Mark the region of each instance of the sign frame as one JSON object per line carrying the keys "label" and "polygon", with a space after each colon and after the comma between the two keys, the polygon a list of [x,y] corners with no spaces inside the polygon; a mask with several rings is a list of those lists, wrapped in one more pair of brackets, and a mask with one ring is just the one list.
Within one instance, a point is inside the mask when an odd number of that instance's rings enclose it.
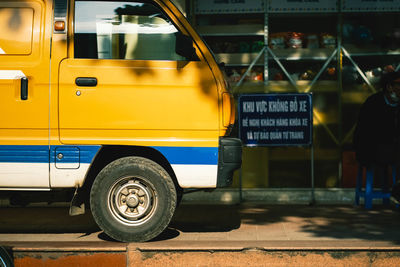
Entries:
{"label": "sign frame", "polygon": [[306,1],[302,0],[294,1],[290,3],[286,0],[268,0],[268,8],[267,6],[268,13],[310,13],[333,12],[339,12],[339,0],[317,0],[317,2],[311,1]]}
{"label": "sign frame", "polygon": [[342,1],[342,5],[341,11],[344,12],[399,12],[400,10],[400,0],[385,1],[381,0],[368,1],[364,0],[340,0]]}
{"label": "sign frame", "polygon": [[[238,103],[238,117],[239,137],[242,141],[244,146],[249,147],[310,147],[313,143],[313,112],[312,93],[278,93],[276,94],[243,94],[239,96]],[[308,111],[300,112],[302,116],[299,116],[299,105],[296,112],[294,108],[287,107],[289,111],[280,112],[274,111],[274,116],[268,119],[276,119],[276,114],[281,114],[279,119],[287,118],[289,122],[291,118],[297,121],[297,119],[308,119],[308,125],[287,125],[283,124],[276,127],[277,122],[273,123],[273,126],[256,126],[248,124],[244,126],[243,125],[244,120],[249,119],[249,115],[245,118],[244,113],[257,114],[257,105],[255,101],[267,101],[269,106],[269,101],[274,100],[283,102],[284,101],[288,101],[292,98],[292,102],[297,101],[306,101],[306,107],[308,107]],[[268,133],[268,139],[270,139],[270,132],[279,133],[278,128],[279,127],[284,130],[286,134],[281,133],[281,138],[285,139],[285,136],[289,136],[288,142],[272,142],[262,141],[260,137],[260,132]],[[303,129],[305,138],[301,139],[301,142],[292,141],[291,134],[290,130],[295,127]],[[248,142],[249,136],[247,131],[246,133],[244,127],[251,127],[254,129],[258,127],[258,138],[254,137],[252,132],[251,138],[257,139],[250,142]],[[256,110],[256,112],[243,111],[243,101],[253,101],[254,105],[252,111]],[[260,113],[270,114],[270,105],[265,112],[264,110]],[[262,119],[262,117],[253,116],[253,119]],[[297,117],[287,116],[289,114]]]}
{"label": "sign frame", "polygon": [[219,0],[221,1],[215,0],[195,0],[195,14],[224,14],[247,13],[264,13],[265,9],[264,4],[264,0]]}

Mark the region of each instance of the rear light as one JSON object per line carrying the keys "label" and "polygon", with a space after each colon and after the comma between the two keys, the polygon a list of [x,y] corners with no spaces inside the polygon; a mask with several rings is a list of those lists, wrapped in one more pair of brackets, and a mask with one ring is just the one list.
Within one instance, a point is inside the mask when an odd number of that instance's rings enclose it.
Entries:
{"label": "rear light", "polygon": [[231,96],[231,109],[230,124],[231,125],[235,124],[236,116],[236,108],[234,99],[232,95]]}
{"label": "rear light", "polygon": [[233,104],[233,100],[230,94],[228,93],[223,93],[222,98],[223,118],[223,126],[226,127],[227,127],[233,124],[235,120],[235,108]]}

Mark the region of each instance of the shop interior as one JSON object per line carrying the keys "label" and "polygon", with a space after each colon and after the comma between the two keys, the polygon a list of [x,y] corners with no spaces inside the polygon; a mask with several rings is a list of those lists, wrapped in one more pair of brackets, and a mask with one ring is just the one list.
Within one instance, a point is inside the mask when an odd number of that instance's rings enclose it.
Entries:
{"label": "shop interior", "polygon": [[[290,1],[280,1],[289,4],[287,9],[273,9],[273,1],[258,1],[262,4],[258,9],[246,10],[213,9],[205,10],[199,1],[186,1],[187,16],[213,52],[218,62],[223,62],[232,91],[236,99],[243,94],[291,93],[312,93],[313,103],[313,152],[315,188],[354,188],[357,172],[357,164],[352,147],[352,137],[360,106],[368,96],[379,90],[379,80],[382,73],[400,69],[400,8],[364,7],[346,9],[346,0],[338,1],[333,8],[321,8],[308,9],[290,8]],[[244,147],[243,164],[240,174],[243,188],[310,188],[310,175],[311,147],[286,146],[288,147]],[[232,136],[238,135],[238,130],[234,128]],[[235,179],[235,187],[239,186],[239,179]]]}

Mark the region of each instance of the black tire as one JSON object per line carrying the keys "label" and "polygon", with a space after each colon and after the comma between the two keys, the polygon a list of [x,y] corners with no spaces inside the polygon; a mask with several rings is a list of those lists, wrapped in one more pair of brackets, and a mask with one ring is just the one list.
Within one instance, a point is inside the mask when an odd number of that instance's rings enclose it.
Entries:
{"label": "black tire", "polygon": [[90,204],[92,213],[95,220],[99,227],[109,236],[116,240],[126,242],[142,242],[150,240],[159,235],[169,224],[175,210],[177,198],[176,190],[173,181],[167,172],[158,164],[148,159],[139,157],[125,157],[114,161],[107,165],[98,175],[93,184],[90,195]]}
{"label": "black tire", "polygon": [[177,196],[176,207],[179,207],[181,203],[183,196],[184,192],[183,194],[183,189],[179,188],[178,190],[177,188]]}
{"label": "black tire", "polygon": [[0,267],[14,267],[13,261],[9,254],[7,252],[4,248],[0,246]]}

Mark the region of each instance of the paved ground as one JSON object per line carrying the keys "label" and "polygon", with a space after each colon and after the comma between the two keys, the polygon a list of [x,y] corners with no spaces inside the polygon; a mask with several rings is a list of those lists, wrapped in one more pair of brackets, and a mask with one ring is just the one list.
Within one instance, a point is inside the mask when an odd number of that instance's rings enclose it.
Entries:
{"label": "paved ground", "polygon": [[[313,206],[279,205],[272,206],[259,204],[221,205],[186,205],[179,206],[168,229],[154,240],[145,243],[129,244],[129,246],[145,250],[180,250],[244,249],[259,248],[272,250],[287,249],[303,249],[324,250],[347,249],[400,250],[400,211],[390,207],[376,206],[371,211],[367,211],[360,207],[346,206]],[[0,243],[15,247],[43,246],[47,245],[53,248],[67,244],[71,247],[107,247],[111,249],[126,249],[127,244],[120,243],[111,239],[99,230],[89,212],[84,215],[73,217],[68,217],[68,208],[53,207],[43,208],[0,208]]]}

